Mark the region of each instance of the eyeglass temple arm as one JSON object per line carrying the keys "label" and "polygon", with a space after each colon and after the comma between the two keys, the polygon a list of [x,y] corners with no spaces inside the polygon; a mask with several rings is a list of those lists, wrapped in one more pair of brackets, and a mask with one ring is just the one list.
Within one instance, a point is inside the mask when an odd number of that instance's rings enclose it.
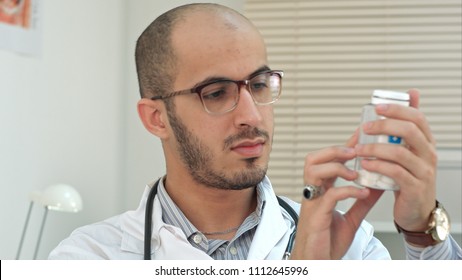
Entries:
{"label": "eyeglass temple arm", "polygon": [[164,96],[160,95],[157,95],[150,98],[152,100],[166,99],[169,98],[180,95],[188,94],[192,93],[196,93],[193,88],[188,90],[184,90],[170,93],[170,94]]}

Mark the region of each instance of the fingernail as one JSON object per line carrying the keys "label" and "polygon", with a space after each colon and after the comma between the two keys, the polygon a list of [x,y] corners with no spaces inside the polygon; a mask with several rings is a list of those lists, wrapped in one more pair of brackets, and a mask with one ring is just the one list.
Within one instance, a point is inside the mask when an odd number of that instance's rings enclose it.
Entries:
{"label": "fingernail", "polygon": [[372,122],[367,122],[363,124],[363,130],[367,130],[371,129],[374,123]]}
{"label": "fingernail", "polygon": [[361,195],[367,195],[369,192],[370,191],[366,188],[361,188],[360,191]]}
{"label": "fingernail", "polygon": [[343,149],[345,153],[351,154],[355,153],[355,149],[353,148],[348,147],[344,147]]}
{"label": "fingernail", "polygon": [[376,105],[377,110],[382,111],[386,111],[389,107],[389,105],[387,104],[380,104]]}

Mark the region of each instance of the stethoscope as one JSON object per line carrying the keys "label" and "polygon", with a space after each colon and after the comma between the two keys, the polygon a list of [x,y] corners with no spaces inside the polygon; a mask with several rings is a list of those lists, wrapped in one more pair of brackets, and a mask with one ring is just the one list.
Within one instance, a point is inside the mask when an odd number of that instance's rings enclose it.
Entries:
{"label": "stethoscope", "polygon": [[[157,193],[158,186],[160,179],[156,181],[156,182],[151,189],[148,196],[146,204],[145,216],[144,243],[144,260],[151,260],[151,249],[152,227],[152,221],[153,205],[154,199]],[[282,259],[285,260],[289,259],[291,253],[293,248],[297,228],[298,220],[298,215],[290,205],[278,196],[277,197],[280,206],[290,215],[293,220],[295,225],[293,230],[289,238],[288,244]]]}

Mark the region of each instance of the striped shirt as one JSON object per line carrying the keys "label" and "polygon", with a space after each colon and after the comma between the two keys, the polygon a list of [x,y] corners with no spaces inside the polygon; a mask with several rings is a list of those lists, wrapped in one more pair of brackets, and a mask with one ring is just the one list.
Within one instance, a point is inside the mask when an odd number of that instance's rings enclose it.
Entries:
{"label": "striped shirt", "polygon": [[427,248],[416,247],[411,245],[404,242],[406,251],[407,259],[412,260],[449,260],[462,259],[462,251],[455,241],[451,235],[445,241],[433,246],[425,247]]}
{"label": "striped shirt", "polygon": [[172,200],[167,193],[161,180],[158,187],[158,196],[162,209],[162,218],[165,223],[178,227],[182,230],[192,246],[207,253],[212,258],[218,260],[246,260],[254,234],[260,221],[265,202],[264,192],[260,190],[261,186],[257,184],[257,205],[256,210],[247,217],[238,229],[234,237],[230,240],[209,239],[192,224]]}

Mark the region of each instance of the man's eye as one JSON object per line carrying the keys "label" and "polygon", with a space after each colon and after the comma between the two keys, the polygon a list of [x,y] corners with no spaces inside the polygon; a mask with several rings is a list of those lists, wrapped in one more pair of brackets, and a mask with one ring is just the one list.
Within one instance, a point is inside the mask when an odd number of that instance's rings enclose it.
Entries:
{"label": "man's eye", "polygon": [[252,90],[255,91],[260,91],[265,89],[269,86],[265,83],[267,82],[254,82],[256,83],[252,83]]}
{"label": "man's eye", "polygon": [[220,89],[211,91],[203,92],[202,94],[202,98],[205,100],[217,100],[224,97],[226,94],[226,90],[224,88]]}

